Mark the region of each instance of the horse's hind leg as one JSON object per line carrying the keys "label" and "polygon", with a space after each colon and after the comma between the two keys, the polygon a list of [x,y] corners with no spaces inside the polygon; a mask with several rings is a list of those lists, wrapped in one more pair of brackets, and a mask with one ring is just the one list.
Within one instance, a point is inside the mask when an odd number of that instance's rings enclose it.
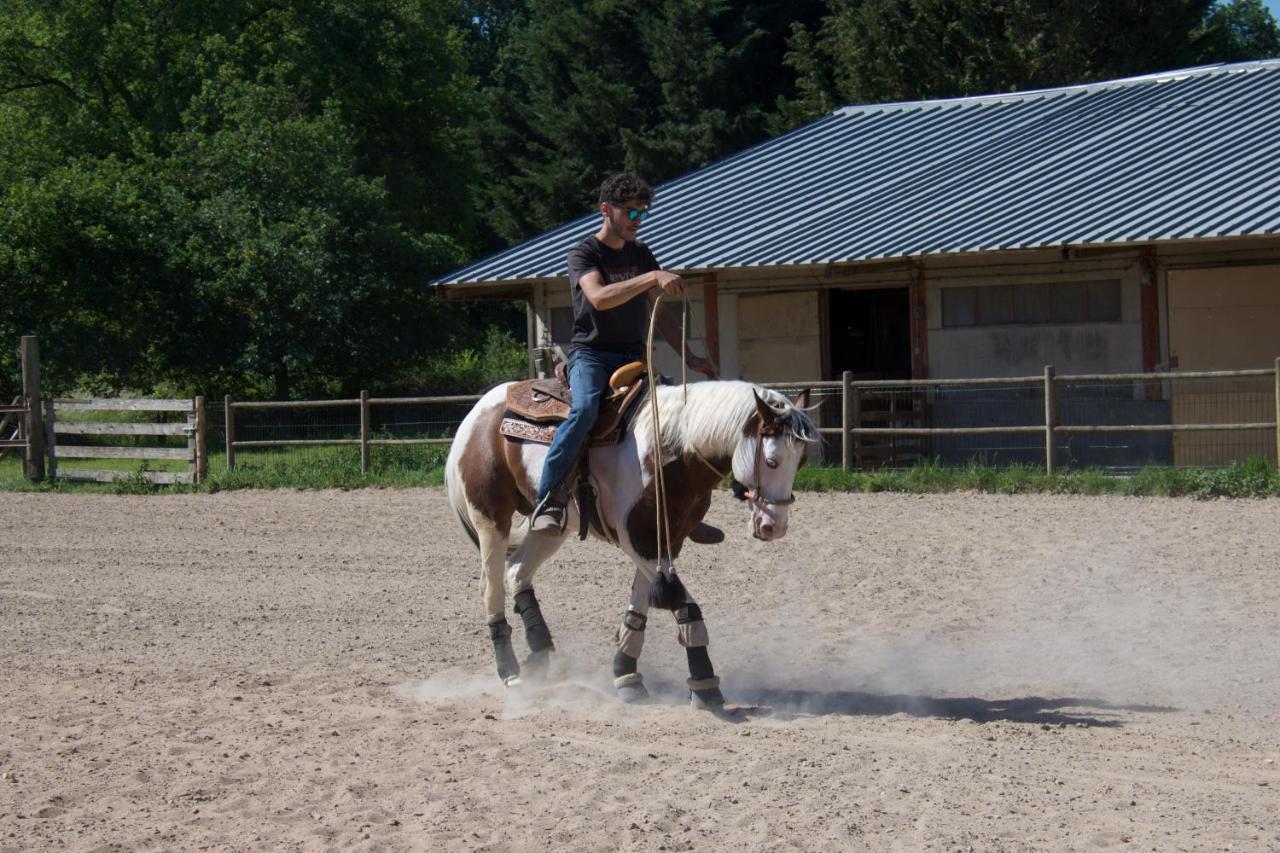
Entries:
{"label": "horse's hind leg", "polygon": [[508,536],[493,526],[475,525],[483,570],[481,585],[490,636],[493,643],[498,673],[501,679],[509,684],[519,679],[520,667],[512,646],[510,626],[506,619],[504,593],[504,569]]}
{"label": "horse's hind leg", "polygon": [[563,543],[573,525],[568,523],[564,532],[557,536],[542,533],[527,535],[506,562],[506,582],[514,597],[514,608],[524,624],[526,639],[530,652],[524,666],[529,675],[535,677],[544,674],[555,649],[551,634],[542,613],[533,588],[533,578],[538,568],[550,558]]}

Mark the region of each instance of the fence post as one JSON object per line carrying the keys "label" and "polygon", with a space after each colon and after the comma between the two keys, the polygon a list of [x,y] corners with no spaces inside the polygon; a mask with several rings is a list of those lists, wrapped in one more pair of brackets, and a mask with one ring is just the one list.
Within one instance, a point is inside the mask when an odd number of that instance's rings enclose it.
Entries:
{"label": "fence post", "polygon": [[1046,472],[1051,475],[1055,472],[1056,458],[1055,428],[1056,424],[1055,387],[1055,368],[1051,365],[1045,365],[1044,370],[1045,423]]}
{"label": "fence post", "polygon": [[851,418],[851,372],[846,370],[842,374],[842,432],[841,436],[842,466],[843,471],[848,472],[852,471],[851,447],[852,449]]}
{"label": "fence post", "polygon": [[45,414],[46,446],[48,456],[48,476],[50,480],[56,479],[57,473],[56,441],[55,426],[55,406],[52,398],[45,398]]}
{"label": "fence post", "polygon": [[198,486],[207,478],[208,469],[206,434],[205,399],[203,395],[197,395],[194,399],[195,423],[195,482]]}
{"label": "fence post", "polygon": [[369,393],[366,389],[360,392],[360,438],[361,474],[367,474],[369,469]]}
{"label": "fence post", "polygon": [[27,477],[33,481],[43,480],[45,476],[45,433],[43,418],[38,340],[37,336],[22,336],[20,340],[20,348],[24,403],[27,407],[26,433],[28,442],[25,469]]}
{"label": "fence post", "polygon": [[234,444],[235,438],[233,401],[231,395],[225,395],[224,400],[226,455],[227,470],[230,472],[235,470],[235,451]]}

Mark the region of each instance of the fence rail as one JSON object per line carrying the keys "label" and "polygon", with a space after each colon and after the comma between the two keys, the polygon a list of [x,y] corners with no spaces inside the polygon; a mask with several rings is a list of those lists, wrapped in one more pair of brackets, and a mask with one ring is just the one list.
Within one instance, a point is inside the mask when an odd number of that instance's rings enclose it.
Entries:
{"label": "fence rail", "polygon": [[[1129,433],[1156,435],[1273,431],[1280,447],[1280,403],[1276,403],[1276,420],[1230,418],[1219,423],[1184,418],[1174,423],[1167,399],[1161,409],[1170,415],[1167,422],[1090,423],[1088,410],[1080,417],[1064,418],[1063,388],[1093,385],[1109,387],[1113,396],[1124,383],[1134,384],[1127,397],[1145,400],[1155,383],[1178,383],[1193,380],[1251,380],[1270,378],[1280,399],[1280,359],[1276,360],[1276,369],[1103,374],[1058,374],[1050,365],[1042,375],[959,379],[891,380],[855,380],[847,373],[841,379],[804,383],[767,383],[765,387],[793,391],[804,386],[839,404],[838,425],[829,422],[819,425],[821,435],[839,438],[840,462],[845,469],[919,457],[929,453],[928,438],[949,439],[959,437],[1042,436],[1039,447],[1048,472],[1059,468],[1059,444],[1070,437]],[[420,406],[475,403],[481,395],[458,395],[431,397],[371,397],[364,391],[359,398],[316,401],[263,402],[226,399],[224,412],[228,469],[235,470],[237,451],[287,447],[359,446],[362,472],[368,472],[371,447],[452,443],[452,437],[387,438],[371,435],[372,409],[379,406]],[[347,437],[272,438],[247,440],[239,437],[237,416],[252,411],[319,409],[359,410],[358,433]],[[1037,413],[1020,422],[964,425],[926,423],[931,419],[930,406],[940,407],[939,393],[958,394],[981,388],[993,393],[1020,389],[1026,397],[1020,410],[1030,415],[1029,403],[1043,396],[1043,407],[1036,401]],[[876,439],[916,441],[915,449],[870,443]],[[914,396],[897,409],[883,404],[907,393]],[[1032,452],[1034,443],[1020,448],[1021,453]],[[357,429],[353,418],[347,422],[352,433]]]}
{"label": "fence rail", "polygon": [[[45,399],[44,416],[49,478],[106,482],[137,477],[149,482],[162,484],[199,483],[204,479],[208,469],[204,438],[204,398],[198,396],[191,399]],[[187,461],[187,471],[147,471],[133,472],[120,470],[59,467],[59,459],[106,459]],[[154,414],[185,414],[185,422],[145,423],[59,420],[58,414],[86,412],[120,412]],[[59,436],[89,439],[117,438],[124,439],[186,437],[186,447],[88,444],[69,444],[59,441]]]}
{"label": "fence rail", "polygon": [[[821,435],[838,439],[840,464],[847,470],[879,465],[909,464],[918,458],[966,459],[965,454],[988,454],[1001,462],[1042,460],[1050,473],[1063,464],[1123,468],[1132,463],[1114,459],[1171,460],[1176,464],[1217,464],[1255,452],[1280,458],[1280,360],[1271,369],[1060,375],[1049,365],[1041,375],[955,379],[857,380],[849,373],[834,381],[767,383],[777,390],[811,389],[829,404],[817,413]],[[47,457],[49,476],[104,480],[137,475],[121,472],[57,466],[58,458],[188,460],[188,472],[143,472],[154,483],[201,481],[208,469],[204,400],[56,400],[39,396],[38,352],[34,339],[23,338],[24,395],[0,408],[0,450],[24,448],[27,476],[42,480]],[[363,391],[358,398],[300,401],[238,401],[226,396],[220,419],[215,407],[212,430],[223,427],[227,470],[235,470],[237,451],[328,446],[359,447],[361,472],[369,472],[371,448],[451,444],[464,406],[480,400],[482,395],[375,397]],[[113,423],[74,419],[98,411],[132,412],[131,422]],[[319,419],[295,416],[282,427],[279,412],[321,410],[334,412]],[[166,413],[186,413],[186,422],[154,422]],[[423,418],[413,407],[441,407],[441,414]],[[135,446],[146,437],[170,446]],[[1241,439],[1214,438],[1213,433],[1249,436]],[[375,410],[394,409],[377,420]],[[1132,439],[1106,438],[1128,432]],[[173,446],[184,435],[187,447]]]}
{"label": "fence rail", "polygon": [[[237,450],[273,448],[278,447],[360,446],[361,473],[368,473],[370,469],[370,448],[380,446],[446,445],[452,444],[452,436],[443,436],[412,438],[383,438],[373,436],[371,430],[373,406],[416,406],[438,404],[476,403],[482,395],[455,395],[416,397],[371,397],[366,390],[357,398],[317,401],[236,401],[229,395],[224,398],[224,428],[227,470],[235,471]],[[237,437],[237,412],[352,407],[359,408],[359,434],[357,438],[260,439],[246,440]]]}

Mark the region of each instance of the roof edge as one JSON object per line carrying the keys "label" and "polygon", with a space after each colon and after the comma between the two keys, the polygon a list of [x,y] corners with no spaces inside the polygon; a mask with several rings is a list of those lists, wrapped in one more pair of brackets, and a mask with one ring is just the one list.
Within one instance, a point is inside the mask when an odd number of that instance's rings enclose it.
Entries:
{"label": "roof edge", "polygon": [[954,107],[985,103],[1016,102],[1056,95],[1065,95],[1101,91],[1158,82],[1166,82],[1216,74],[1243,73],[1280,67],[1280,58],[1232,63],[1220,63],[1151,73],[1137,76],[1050,88],[971,96],[885,103],[847,105],[832,112],[832,116],[847,116],[869,113],[943,107]]}

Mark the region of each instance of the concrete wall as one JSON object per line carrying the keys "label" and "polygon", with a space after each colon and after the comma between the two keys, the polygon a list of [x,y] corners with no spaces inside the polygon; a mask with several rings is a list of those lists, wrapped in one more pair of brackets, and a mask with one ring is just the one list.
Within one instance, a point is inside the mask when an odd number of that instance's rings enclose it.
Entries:
{"label": "concrete wall", "polygon": [[756,382],[808,381],[820,377],[822,369],[820,323],[818,311],[819,300],[817,291],[754,295],[743,293],[737,297],[737,364],[739,375]]}
{"label": "concrete wall", "polygon": [[[1141,330],[1139,269],[1136,257],[1122,263],[1012,265],[1005,267],[968,267],[960,265],[927,271],[926,308],[930,378],[998,377],[1041,374],[1045,365],[1054,365],[1059,373],[1129,372],[1141,370]],[[1108,279],[1121,281],[1121,317],[1120,322],[943,327],[942,296],[946,288],[994,285],[1045,284]]]}

